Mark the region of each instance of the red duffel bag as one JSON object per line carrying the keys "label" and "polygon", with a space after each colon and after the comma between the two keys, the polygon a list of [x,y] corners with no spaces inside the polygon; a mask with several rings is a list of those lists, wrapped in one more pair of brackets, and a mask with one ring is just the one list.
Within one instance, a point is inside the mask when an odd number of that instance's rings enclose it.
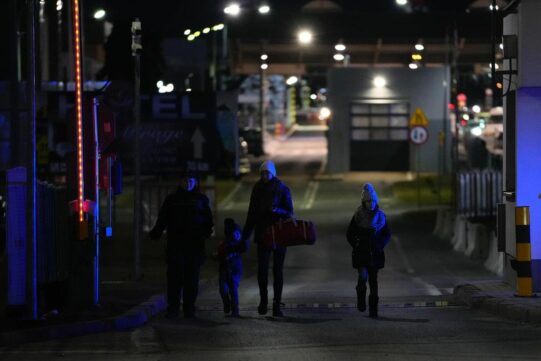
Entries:
{"label": "red duffel bag", "polygon": [[273,249],[277,246],[282,246],[284,247],[300,245],[311,245],[315,243],[316,239],[316,232],[315,225],[310,221],[287,219],[289,220],[281,220],[268,227],[263,234],[262,241],[265,246]]}

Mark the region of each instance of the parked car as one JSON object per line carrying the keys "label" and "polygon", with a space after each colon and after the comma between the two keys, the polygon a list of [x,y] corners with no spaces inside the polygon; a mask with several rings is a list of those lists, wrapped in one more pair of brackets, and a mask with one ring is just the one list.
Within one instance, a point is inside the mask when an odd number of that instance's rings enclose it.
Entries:
{"label": "parked car", "polygon": [[503,107],[495,107],[491,109],[489,118],[485,124],[481,137],[484,141],[488,152],[494,155],[503,156]]}

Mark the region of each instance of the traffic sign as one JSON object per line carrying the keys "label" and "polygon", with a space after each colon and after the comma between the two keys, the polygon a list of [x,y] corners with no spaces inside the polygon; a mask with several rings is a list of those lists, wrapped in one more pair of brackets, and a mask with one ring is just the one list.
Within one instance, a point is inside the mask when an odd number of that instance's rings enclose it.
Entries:
{"label": "traffic sign", "polygon": [[426,127],[422,126],[414,126],[410,128],[409,135],[410,142],[416,145],[421,145],[425,143],[428,139],[428,131]]}
{"label": "traffic sign", "polygon": [[425,126],[425,128],[428,124],[428,119],[422,109],[418,107],[419,108],[416,108],[415,112],[410,119],[409,124],[410,127],[417,126]]}

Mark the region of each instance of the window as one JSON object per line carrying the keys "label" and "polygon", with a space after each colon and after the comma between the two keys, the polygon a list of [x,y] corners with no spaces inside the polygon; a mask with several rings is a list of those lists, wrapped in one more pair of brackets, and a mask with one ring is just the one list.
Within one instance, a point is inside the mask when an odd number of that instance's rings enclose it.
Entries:
{"label": "window", "polygon": [[354,141],[408,141],[409,103],[399,102],[396,103],[362,103],[352,104],[350,109],[351,121],[351,139]]}

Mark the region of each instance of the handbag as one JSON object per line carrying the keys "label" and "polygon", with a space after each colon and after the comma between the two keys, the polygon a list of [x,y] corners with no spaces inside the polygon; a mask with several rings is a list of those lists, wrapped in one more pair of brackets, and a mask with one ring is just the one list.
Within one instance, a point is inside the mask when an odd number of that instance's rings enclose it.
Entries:
{"label": "handbag", "polygon": [[316,229],[314,223],[310,221],[296,220],[291,218],[286,220],[280,220],[267,228],[263,234],[262,241],[265,246],[272,249],[276,249],[278,247],[287,247],[301,245],[313,245],[316,240]]}

